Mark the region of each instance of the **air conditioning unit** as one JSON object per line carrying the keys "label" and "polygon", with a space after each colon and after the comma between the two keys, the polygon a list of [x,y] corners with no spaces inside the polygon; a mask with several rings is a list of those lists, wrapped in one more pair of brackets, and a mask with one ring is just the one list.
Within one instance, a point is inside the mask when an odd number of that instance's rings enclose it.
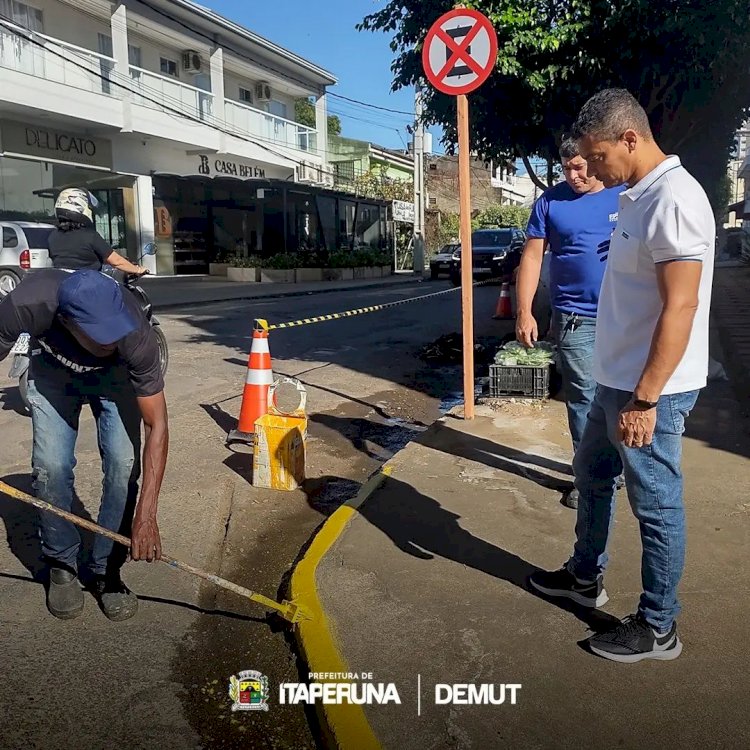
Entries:
{"label": "air conditioning unit", "polygon": [[271,101],[272,95],[272,91],[270,85],[266,82],[258,82],[255,86],[255,98],[257,102],[267,102]]}
{"label": "air conditioning unit", "polygon": [[321,172],[320,168],[313,164],[304,161],[299,164],[298,173],[298,181],[302,183],[313,184],[319,183],[321,178],[320,172]]}
{"label": "air conditioning unit", "polygon": [[202,68],[202,60],[198,52],[191,50],[185,50],[182,55],[183,70],[187,73],[192,73],[196,74],[201,72]]}

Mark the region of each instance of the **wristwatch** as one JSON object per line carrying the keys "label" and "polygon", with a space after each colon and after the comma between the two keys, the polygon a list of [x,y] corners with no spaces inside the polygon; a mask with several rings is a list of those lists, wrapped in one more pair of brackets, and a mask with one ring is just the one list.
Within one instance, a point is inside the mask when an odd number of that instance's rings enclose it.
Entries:
{"label": "wristwatch", "polygon": [[633,403],[637,408],[645,410],[649,410],[657,407],[658,401],[653,402],[642,399],[633,398]]}

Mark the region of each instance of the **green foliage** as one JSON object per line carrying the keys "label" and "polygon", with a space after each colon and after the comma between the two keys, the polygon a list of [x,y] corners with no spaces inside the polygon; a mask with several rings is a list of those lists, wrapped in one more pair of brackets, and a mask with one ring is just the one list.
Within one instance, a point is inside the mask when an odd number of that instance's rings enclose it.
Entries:
{"label": "green foliage", "polygon": [[[295,101],[295,116],[294,118],[296,122],[312,129],[316,129],[316,117],[315,106],[312,100],[308,98],[300,98]],[[327,124],[329,135],[340,135],[342,127],[339,116],[329,114]]]}
{"label": "green foliage", "polygon": [[525,229],[528,223],[530,215],[530,209],[518,206],[494,205],[488,208],[477,216],[472,222],[473,228],[506,227],[514,227]]}
{"label": "green foliage", "polygon": [[232,255],[227,257],[225,261],[229,266],[239,268],[255,268],[262,267],[263,261],[259,256],[248,256]]}
{"label": "green foliage", "polygon": [[717,183],[714,191],[708,193],[717,219],[722,221],[726,218],[727,208],[732,200],[733,188],[732,181],[728,173],[725,173]]}
{"label": "green foliage", "polygon": [[278,270],[290,270],[300,267],[300,260],[298,255],[294,253],[279,253],[262,260],[262,268]]}
{"label": "green foliage", "polygon": [[398,200],[412,202],[414,193],[413,182],[393,179],[386,176],[386,168],[376,167],[363,174],[356,177],[352,188],[357,195],[389,201]]}
{"label": "green foliage", "polygon": [[[534,155],[557,160],[557,145],[587,97],[608,86],[624,86],[637,96],[648,112],[657,140],[666,151],[679,153],[683,161],[711,193],[724,172],[733,135],[743,119],[750,96],[747,71],[750,66],[750,25],[747,18],[747,0],[623,0],[565,0],[557,3],[538,0],[476,0],[469,4],[492,19],[500,42],[495,70],[486,83],[470,96],[472,148],[486,159]],[[421,53],[426,31],[439,16],[453,7],[453,0],[391,0],[382,9],[367,16],[358,28],[385,32],[392,36],[394,88],[411,86],[422,78]],[[428,122],[443,126],[448,150],[452,150],[456,140],[456,97],[444,96],[428,86],[425,99]]]}

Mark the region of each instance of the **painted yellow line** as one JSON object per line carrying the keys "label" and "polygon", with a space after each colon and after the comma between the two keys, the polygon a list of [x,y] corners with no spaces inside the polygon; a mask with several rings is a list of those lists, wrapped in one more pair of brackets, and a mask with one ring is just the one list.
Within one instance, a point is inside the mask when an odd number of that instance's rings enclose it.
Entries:
{"label": "painted yellow line", "polygon": [[[348,666],[338,647],[325,614],[318,591],[316,576],[318,565],[338,539],[359,508],[381,485],[391,473],[391,467],[385,465],[363,485],[356,497],[335,511],[319,530],[304,557],[297,565],[291,579],[291,600],[304,607],[312,617],[298,623],[294,633],[310,672],[351,672],[356,671]],[[346,704],[342,705],[317,705],[322,725],[327,734],[327,746],[341,750],[381,750],[381,746],[367,720],[362,706]]]}

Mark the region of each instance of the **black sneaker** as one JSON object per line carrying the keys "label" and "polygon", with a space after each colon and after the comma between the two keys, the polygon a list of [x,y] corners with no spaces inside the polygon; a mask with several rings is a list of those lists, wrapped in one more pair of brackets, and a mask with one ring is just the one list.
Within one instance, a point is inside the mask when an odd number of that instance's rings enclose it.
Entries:
{"label": "black sneaker", "polygon": [[51,614],[59,619],[68,620],[76,618],[83,612],[85,603],[83,591],[76,572],[68,567],[50,564],[49,571],[49,582],[47,590],[46,603],[48,609]]}
{"label": "black sneaker", "polygon": [[634,663],[644,659],[673,660],[681,654],[683,646],[677,634],[675,622],[668,633],[661,635],[652,628],[639,613],[625,618],[620,624],[610,631],[593,636],[586,641],[592,652],[602,657],[621,663]]}
{"label": "black sneaker", "polygon": [[132,618],[138,611],[138,602],[137,598],[122,581],[118,573],[106,575],[95,575],[93,582],[93,592],[101,609],[107,618],[113,621],[122,621]]}
{"label": "black sneaker", "polygon": [[600,607],[607,603],[608,596],[604,588],[601,575],[595,582],[581,582],[564,566],[561,570],[550,572],[542,571],[532,574],[529,578],[529,582],[532,587],[541,593],[551,597],[562,597],[567,598],[584,607],[593,608]]}

